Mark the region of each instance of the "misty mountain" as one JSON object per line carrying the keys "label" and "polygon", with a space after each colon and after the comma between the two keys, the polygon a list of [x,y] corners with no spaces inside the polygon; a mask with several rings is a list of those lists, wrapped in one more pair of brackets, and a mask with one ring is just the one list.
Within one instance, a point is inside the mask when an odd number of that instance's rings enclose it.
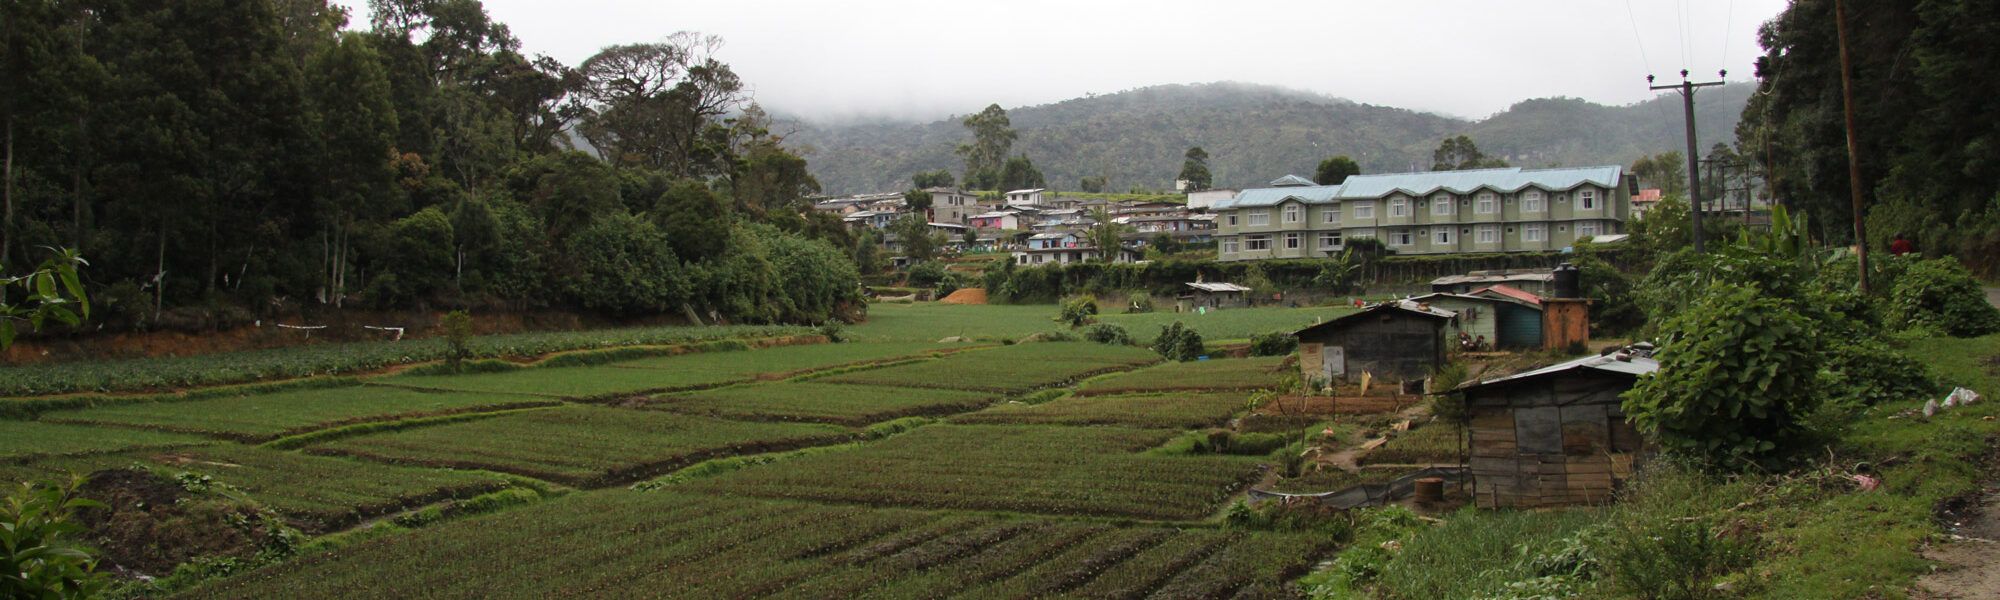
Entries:
{"label": "misty mountain", "polygon": [[[1170,189],[1188,147],[1198,145],[1207,150],[1216,187],[1257,187],[1286,173],[1310,176],[1321,159],[1343,154],[1354,158],[1367,173],[1425,170],[1431,163],[1431,153],[1444,138],[1461,134],[1473,137],[1481,150],[1523,167],[1627,164],[1647,154],[1684,149],[1681,101],[1674,93],[1629,106],[1606,106],[1572,98],[1528,99],[1484,120],[1472,121],[1398,108],[1369,105],[1318,94],[1270,86],[1235,83],[1164,85],[1007,111],[1018,136],[1013,152],[1027,154],[1056,189],[1075,190],[1081,177],[1104,175],[1112,192],[1131,188]],[[945,168],[960,174],[963,162],[952,150],[972,136],[955,118],[926,123],[856,123],[833,125],[782,117],[776,130],[790,133],[787,144],[805,151],[812,171],[829,195],[907,189],[911,173]],[[1698,97],[1697,122],[1703,152],[1717,141],[1732,142],[1739,115],[1754,85],[1741,83],[1703,90]]]}

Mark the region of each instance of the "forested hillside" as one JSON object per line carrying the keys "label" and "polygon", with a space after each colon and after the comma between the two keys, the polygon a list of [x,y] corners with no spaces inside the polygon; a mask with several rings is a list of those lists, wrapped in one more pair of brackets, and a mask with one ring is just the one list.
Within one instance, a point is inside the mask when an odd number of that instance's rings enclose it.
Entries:
{"label": "forested hillside", "polygon": [[[1026,153],[1058,189],[1077,189],[1080,177],[1105,176],[1110,190],[1170,188],[1189,146],[1205,148],[1216,187],[1253,187],[1285,174],[1311,175],[1319,161],[1337,155],[1353,156],[1367,173],[1426,169],[1441,140],[1463,134],[1474,138],[1482,151],[1523,167],[1631,162],[1645,155],[1684,148],[1682,110],[1678,96],[1670,95],[1632,106],[1612,107],[1566,98],[1527,100],[1484,120],[1469,121],[1402,109],[1369,105],[1277,87],[1234,83],[1164,85],[1007,111],[1019,136],[1013,151]],[[973,136],[953,118],[925,124],[881,123],[830,126],[780,118],[781,130],[797,131],[788,140],[810,151],[811,171],[829,194],[905,189],[913,173],[944,168],[959,172],[963,162],[952,150]],[[1704,90],[1696,115],[1703,147],[1729,141],[1752,86],[1741,84]]]}

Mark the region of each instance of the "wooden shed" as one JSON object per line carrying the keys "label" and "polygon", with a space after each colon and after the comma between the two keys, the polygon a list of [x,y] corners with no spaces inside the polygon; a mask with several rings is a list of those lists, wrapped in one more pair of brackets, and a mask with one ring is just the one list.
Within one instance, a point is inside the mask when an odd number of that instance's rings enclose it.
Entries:
{"label": "wooden shed", "polygon": [[1236,308],[1248,306],[1247,295],[1253,288],[1229,283],[1210,283],[1197,280],[1186,285],[1191,289],[1190,293],[1177,299],[1177,312],[1191,312],[1199,308],[1217,309],[1222,308]]}
{"label": "wooden shed", "polygon": [[1506,377],[1466,384],[1454,390],[1464,394],[1469,409],[1471,441],[1470,466],[1476,505],[1483,507],[1529,507],[1606,502],[1631,477],[1634,460],[1646,445],[1638,432],[1630,425],[1621,409],[1621,395],[1632,387],[1639,376],[1658,370],[1657,362],[1626,350],[1612,355],[1588,357]]}
{"label": "wooden shed", "polygon": [[1307,379],[1342,380],[1359,378],[1365,371],[1376,379],[1390,382],[1425,378],[1445,361],[1446,344],[1445,329],[1455,314],[1408,300],[1373,305],[1359,312],[1300,330],[1294,333],[1299,342],[1302,376]]}
{"label": "wooden shed", "polygon": [[1455,347],[1461,333],[1474,340],[1484,340],[1489,348],[1497,349],[1541,348],[1543,340],[1542,308],[1538,305],[1504,297],[1457,294],[1435,293],[1411,298],[1411,301],[1427,304],[1433,308],[1453,312],[1457,317],[1446,329],[1447,341]]}

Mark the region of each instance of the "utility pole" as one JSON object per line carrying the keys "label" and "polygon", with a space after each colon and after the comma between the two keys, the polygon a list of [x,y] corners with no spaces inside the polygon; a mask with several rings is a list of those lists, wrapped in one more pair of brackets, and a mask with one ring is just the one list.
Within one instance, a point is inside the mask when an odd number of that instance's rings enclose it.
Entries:
{"label": "utility pole", "polygon": [[[1694,100],[1696,88],[1723,85],[1723,81],[1696,83],[1686,80],[1690,72],[1684,68],[1681,72],[1683,83],[1675,85],[1651,85],[1655,78],[1651,75],[1646,76],[1651,90],[1673,89],[1680,92],[1684,100],[1689,188],[1693,233],[1692,239],[1697,254],[1705,252],[1703,231],[1702,227],[1703,207],[1699,197],[1700,193]],[[1718,74],[1726,79],[1726,70],[1721,70]]]}
{"label": "utility pole", "polygon": [[1835,0],[1835,12],[1836,28],[1840,63],[1850,177],[1850,186],[1854,227],[1858,251],[1859,287],[1862,296],[1870,295],[1868,256],[1863,205],[1863,192],[1861,176],[1858,164],[1858,139],[1853,97],[1852,72],[1844,23],[1844,0]]}

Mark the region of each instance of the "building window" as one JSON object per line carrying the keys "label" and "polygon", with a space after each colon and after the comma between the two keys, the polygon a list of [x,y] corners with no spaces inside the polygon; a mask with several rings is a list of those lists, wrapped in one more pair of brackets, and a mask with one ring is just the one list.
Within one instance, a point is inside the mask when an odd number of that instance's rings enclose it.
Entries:
{"label": "building window", "polygon": [[1285,236],[1285,248],[1289,250],[1296,250],[1302,248],[1302,234],[1298,233],[1287,233]]}
{"label": "building window", "polygon": [[1375,206],[1373,202],[1359,202],[1354,205],[1355,217],[1358,219],[1373,219]]}
{"label": "building window", "polygon": [[1499,235],[1498,226],[1494,225],[1480,225],[1477,230],[1477,242],[1481,244],[1489,244],[1499,242]]}
{"label": "building window", "polygon": [[1522,212],[1527,213],[1537,213],[1545,211],[1544,198],[1541,192],[1537,191],[1530,191],[1522,194]]}
{"label": "building window", "polygon": [[1365,238],[1372,239],[1376,237],[1374,229],[1359,229],[1358,230],[1354,230],[1344,233],[1347,237],[1359,239],[1360,238]]}
{"label": "building window", "polygon": [[1583,222],[1578,224],[1577,229],[1578,236],[1594,236],[1599,234],[1599,225],[1594,222]]}
{"label": "building window", "polygon": [[1340,247],[1342,243],[1342,235],[1338,232],[1324,232],[1319,235],[1319,247],[1322,249],[1336,249]]}
{"label": "building window", "polygon": [[1482,193],[1477,198],[1477,203],[1474,210],[1478,214],[1492,214],[1496,212],[1498,204],[1495,194],[1489,193]]}
{"label": "building window", "polygon": [[1266,234],[1261,236],[1250,236],[1244,239],[1244,249],[1249,251],[1264,250],[1271,250],[1271,237]]}
{"label": "building window", "polygon": [[1592,210],[1597,208],[1596,197],[1594,190],[1586,190],[1579,192],[1580,207],[1584,210]]}
{"label": "building window", "polygon": [[1411,232],[1407,230],[1399,230],[1391,233],[1390,240],[1390,245],[1399,246],[1408,246],[1413,244],[1413,238]]}
{"label": "building window", "polygon": [[1239,245],[1237,240],[1233,238],[1228,238],[1221,241],[1221,253],[1228,254],[1233,254],[1239,252]]}
{"label": "building window", "polygon": [[1233,213],[1227,214],[1227,224],[1231,226],[1235,226],[1239,224],[1238,214]]}
{"label": "building window", "polygon": [[1447,227],[1434,230],[1434,244],[1441,245],[1448,245],[1452,243],[1453,239],[1453,233],[1451,229]]}
{"label": "building window", "polygon": [[1283,222],[1288,224],[1293,223],[1298,223],[1302,221],[1302,208],[1297,205],[1291,205],[1284,208],[1283,217]]}
{"label": "building window", "polygon": [[1328,224],[1337,224],[1341,222],[1341,212],[1339,204],[1323,210],[1323,223]]}
{"label": "building window", "polygon": [[1451,195],[1439,195],[1433,197],[1431,203],[1433,215],[1451,215],[1454,209],[1454,203]]}
{"label": "building window", "polygon": [[1566,203],[1568,198],[1567,194],[1559,193],[1555,195],[1555,203]]}
{"label": "building window", "polygon": [[1546,240],[1546,225],[1537,224],[1523,226],[1523,240],[1527,242],[1540,242]]}
{"label": "building window", "polygon": [[1248,225],[1254,227],[1269,225],[1269,216],[1268,211],[1254,211],[1248,214]]}
{"label": "building window", "polygon": [[1389,202],[1389,217],[1405,217],[1409,215],[1409,200],[1405,198],[1392,198]]}

